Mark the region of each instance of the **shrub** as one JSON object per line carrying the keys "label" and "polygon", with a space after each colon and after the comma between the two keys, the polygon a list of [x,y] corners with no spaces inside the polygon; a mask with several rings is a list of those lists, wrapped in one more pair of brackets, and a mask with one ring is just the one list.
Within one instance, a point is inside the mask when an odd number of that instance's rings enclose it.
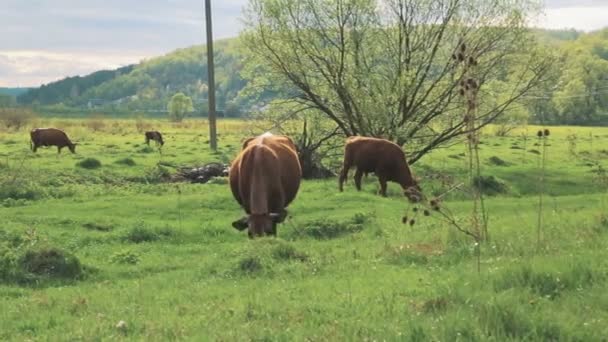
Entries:
{"label": "shrub", "polygon": [[7,129],[13,129],[18,130],[22,127],[26,125],[36,117],[35,113],[28,109],[18,108],[0,108],[0,120]]}
{"label": "shrub", "polygon": [[94,114],[86,121],[85,125],[91,130],[95,132],[100,131],[105,128],[105,125],[104,118],[103,114]]}
{"label": "shrub", "polygon": [[57,248],[51,247],[44,247],[28,250],[20,259],[20,265],[25,272],[39,276],[68,279],[77,279],[81,277],[83,272],[82,267],[78,259],[74,256]]}
{"label": "shrub", "polygon": [[12,199],[15,200],[37,200],[47,196],[45,189],[38,184],[26,179],[18,178],[12,180],[7,180],[0,182],[0,200]]}
{"label": "shrub", "polygon": [[238,264],[238,270],[242,273],[249,275],[253,274],[258,273],[263,270],[263,266],[261,260],[258,256],[247,256],[240,260]]}
{"label": "shrub", "polygon": [[135,119],[135,124],[137,132],[142,133],[146,131],[151,129],[151,124],[145,121],[143,114],[138,114]]}
{"label": "shrub", "polygon": [[125,264],[129,264],[133,265],[138,263],[140,262],[140,258],[138,254],[132,251],[128,250],[124,250],[122,251],[116,252],[111,255],[110,260],[111,263]]}
{"label": "shrub", "polygon": [[136,162],[131,158],[123,158],[115,161],[116,165],[117,164],[128,166],[135,166],[136,164]]}
{"label": "shrub", "polygon": [[155,151],[152,147],[148,146],[144,146],[144,147],[138,150],[137,152],[142,153],[153,153]]}
{"label": "shrub", "polygon": [[84,159],[83,160],[76,163],[76,166],[87,169],[96,169],[101,167],[102,165],[100,161],[98,159],[89,157]]}
{"label": "shrub", "polygon": [[311,237],[317,239],[331,239],[340,237],[349,234],[357,233],[363,229],[363,224],[354,222],[354,220],[342,221],[323,219],[308,222],[297,228],[293,233],[287,235],[292,235],[292,237],[303,237],[301,236]]}
{"label": "shrub", "polygon": [[479,189],[483,193],[489,195],[503,194],[508,192],[508,187],[505,182],[499,179],[494,176],[476,176],[473,181],[473,186]]}
{"label": "shrub", "polygon": [[287,242],[281,240],[277,240],[274,247],[272,249],[271,253],[273,257],[278,260],[292,260],[303,261],[307,260],[308,256],[304,253],[299,251],[292,245]]}
{"label": "shrub", "polygon": [[123,240],[135,243],[139,243],[155,241],[160,238],[159,234],[153,230],[147,227],[142,223],[138,223],[124,235]]}
{"label": "shrub", "polygon": [[493,156],[489,158],[489,160],[490,164],[498,166],[507,166],[510,164],[497,156]]}

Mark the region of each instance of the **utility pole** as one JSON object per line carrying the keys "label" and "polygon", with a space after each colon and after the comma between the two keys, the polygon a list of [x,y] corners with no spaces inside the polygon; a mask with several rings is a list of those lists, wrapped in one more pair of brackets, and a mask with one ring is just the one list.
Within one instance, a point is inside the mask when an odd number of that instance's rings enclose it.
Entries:
{"label": "utility pole", "polygon": [[210,146],[213,151],[217,150],[216,114],[215,93],[214,67],[213,52],[212,22],[211,19],[211,7],[210,0],[205,0],[206,33],[207,58],[208,76],[208,101],[209,111],[208,112],[210,140]]}

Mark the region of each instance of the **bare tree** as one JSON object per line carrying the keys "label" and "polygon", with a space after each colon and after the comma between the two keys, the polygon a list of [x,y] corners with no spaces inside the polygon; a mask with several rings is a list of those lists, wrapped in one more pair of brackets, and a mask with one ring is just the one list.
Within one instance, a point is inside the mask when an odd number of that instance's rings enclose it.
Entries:
{"label": "bare tree", "polygon": [[[535,0],[275,0],[249,0],[242,39],[249,53],[249,68],[264,76],[252,81],[252,87],[271,89],[282,92],[283,98],[303,109],[314,110],[334,123],[336,131],[346,136],[357,135],[383,137],[408,146],[410,162],[414,162],[433,149],[443,146],[458,136],[469,133],[462,116],[467,104],[459,94],[461,82],[465,81],[463,72],[455,66],[462,61],[456,47],[466,44],[476,65],[476,78],[479,83],[480,110],[473,130],[477,130],[489,123],[542,82],[550,62],[535,53],[533,40],[525,26],[527,16],[539,8]],[[508,85],[500,101],[484,107],[484,97],[483,84],[491,80],[502,80]],[[508,69],[517,64],[518,68]]]}

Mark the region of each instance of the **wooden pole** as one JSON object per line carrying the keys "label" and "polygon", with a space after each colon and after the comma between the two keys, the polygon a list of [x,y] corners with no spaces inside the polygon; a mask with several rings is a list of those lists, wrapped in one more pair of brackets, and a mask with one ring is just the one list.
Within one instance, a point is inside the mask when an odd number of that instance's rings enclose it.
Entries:
{"label": "wooden pole", "polygon": [[216,118],[215,89],[214,69],[213,48],[212,23],[211,16],[211,7],[210,0],[205,0],[206,33],[207,58],[208,76],[208,103],[209,109],[208,118],[209,120],[210,146],[213,151],[217,150],[217,141]]}

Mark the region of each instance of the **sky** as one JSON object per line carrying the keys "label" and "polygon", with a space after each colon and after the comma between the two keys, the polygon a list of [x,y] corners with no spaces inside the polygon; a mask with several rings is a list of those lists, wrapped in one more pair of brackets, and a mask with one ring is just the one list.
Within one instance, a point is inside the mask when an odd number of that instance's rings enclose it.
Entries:
{"label": "sky", "polygon": [[[102,69],[110,69],[138,62],[143,59],[165,54],[179,48],[205,43],[203,0],[3,0],[0,9],[0,22],[2,26],[0,37],[0,87],[14,87],[39,86],[68,76],[83,75]],[[589,31],[608,26],[608,0],[545,0],[545,14],[532,25],[547,28],[572,28]],[[248,0],[212,0],[214,39],[233,37],[239,34],[241,11]]]}

